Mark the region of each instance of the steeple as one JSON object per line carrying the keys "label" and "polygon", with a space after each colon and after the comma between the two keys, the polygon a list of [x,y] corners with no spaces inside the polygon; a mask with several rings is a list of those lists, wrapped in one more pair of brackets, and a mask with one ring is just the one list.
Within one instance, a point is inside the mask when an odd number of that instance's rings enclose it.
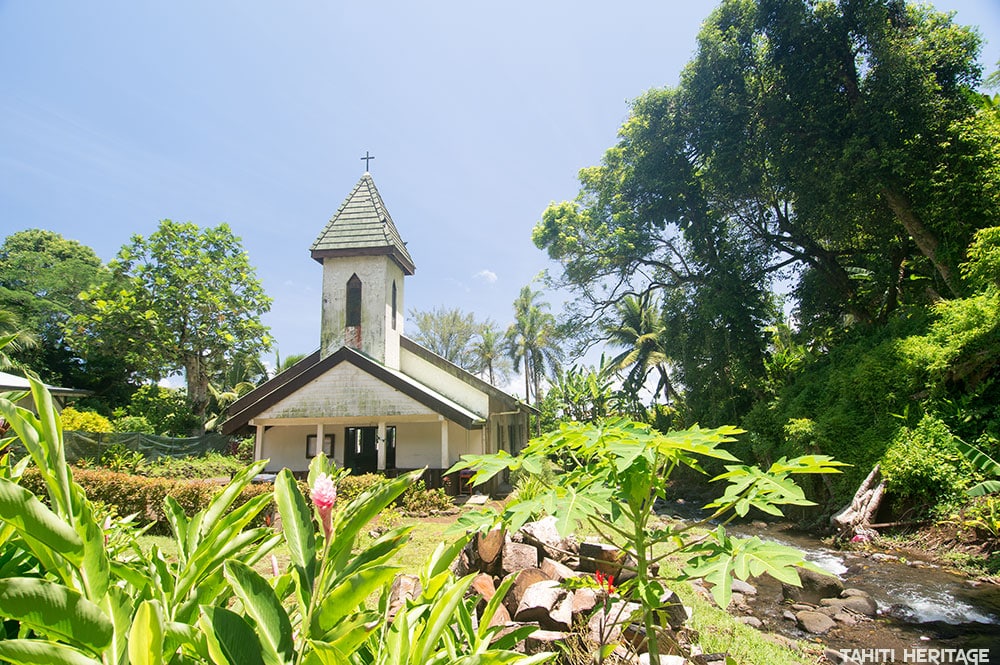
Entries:
{"label": "steeple", "polygon": [[414,274],[415,266],[399,233],[386,208],[370,174],[366,172],[332,218],[311,247],[311,257],[321,263],[328,257],[360,256],[384,254],[391,257],[408,276]]}
{"label": "steeple", "polygon": [[403,277],[415,273],[414,263],[370,175],[366,172],[320,234],[310,249],[312,257],[323,265],[323,306],[321,324],[321,356],[326,357],[344,346],[349,346],[392,368],[399,369],[399,346],[403,320]]}

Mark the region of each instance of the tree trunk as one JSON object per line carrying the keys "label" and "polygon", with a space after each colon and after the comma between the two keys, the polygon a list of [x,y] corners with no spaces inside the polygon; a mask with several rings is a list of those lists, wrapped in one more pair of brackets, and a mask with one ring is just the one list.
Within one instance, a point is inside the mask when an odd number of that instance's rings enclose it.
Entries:
{"label": "tree trunk", "polygon": [[205,417],[209,400],[208,377],[203,368],[200,356],[192,355],[185,360],[185,374],[188,396],[191,406],[192,412],[196,417],[199,424],[191,429],[191,436],[202,436],[205,432],[204,427]]}
{"label": "tree trunk", "polygon": [[954,280],[954,275],[950,267],[941,262],[937,254],[939,242],[931,230],[926,227],[914,211],[908,198],[901,192],[883,185],[881,191],[893,213],[903,226],[924,256],[929,259],[954,296],[960,295],[960,290]]}
{"label": "tree trunk", "polygon": [[858,489],[851,502],[831,518],[831,523],[843,537],[852,538],[858,536],[865,538],[870,538],[876,535],[871,525],[872,520],[877,512],[885,492],[886,484],[881,478],[880,465],[876,465]]}

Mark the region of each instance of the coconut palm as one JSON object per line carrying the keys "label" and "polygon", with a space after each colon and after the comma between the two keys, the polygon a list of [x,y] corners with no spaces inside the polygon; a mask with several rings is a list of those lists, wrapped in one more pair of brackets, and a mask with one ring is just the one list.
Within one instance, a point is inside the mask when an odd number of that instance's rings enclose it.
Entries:
{"label": "coconut palm", "polygon": [[549,305],[540,301],[541,292],[532,291],[530,286],[524,286],[514,303],[515,317],[514,323],[508,328],[505,338],[508,354],[516,369],[520,367],[525,373],[525,401],[530,403],[533,387],[536,404],[539,400],[541,382],[547,372],[553,372],[558,368],[561,357],[554,315],[544,311]]}
{"label": "coconut palm", "polygon": [[490,384],[496,385],[497,381],[506,382],[511,367],[504,348],[504,335],[495,322],[489,319],[482,324],[478,333],[478,339],[472,342],[471,351],[474,357],[477,370]]}
{"label": "coconut palm", "polygon": [[653,295],[627,296],[617,304],[618,321],[604,325],[603,330],[610,345],[625,349],[622,353],[614,357],[609,364],[621,372],[625,372],[623,388],[635,397],[642,389],[650,373],[655,370],[658,374],[658,380],[653,395],[654,402],[661,393],[666,401],[678,397],[669,376],[669,357],[666,350],[666,330],[661,317],[659,303]]}

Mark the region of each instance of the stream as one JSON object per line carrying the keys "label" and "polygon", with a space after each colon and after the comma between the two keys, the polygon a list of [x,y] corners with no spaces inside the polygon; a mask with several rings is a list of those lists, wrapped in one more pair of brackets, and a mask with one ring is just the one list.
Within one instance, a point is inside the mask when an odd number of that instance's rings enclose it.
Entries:
{"label": "stream", "polygon": [[[993,657],[989,662],[1000,662],[1000,585],[976,582],[924,561],[917,561],[880,553],[834,550],[816,537],[791,529],[785,525],[755,522],[727,527],[727,531],[739,537],[755,536],[794,547],[804,552],[808,560],[841,579],[845,587],[864,590],[877,602],[879,617],[861,621],[854,626],[840,625],[822,637],[805,633],[792,621],[783,616],[789,608],[782,600],[781,584],[768,577],[751,581],[758,591],[756,599],[749,603],[754,615],[764,623],[765,630],[804,640],[821,643],[830,649],[893,649],[900,655],[907,649],[990,649]],[[676,507],[672,506],[663,513],[678,517]]]}

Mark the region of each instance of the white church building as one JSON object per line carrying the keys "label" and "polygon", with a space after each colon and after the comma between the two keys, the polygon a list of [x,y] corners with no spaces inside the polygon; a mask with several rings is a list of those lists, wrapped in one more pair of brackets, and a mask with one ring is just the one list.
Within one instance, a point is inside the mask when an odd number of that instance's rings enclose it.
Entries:
{"label": "white church building", "polygon": [[[516,454],[528,437],[528,415],[533,409],[474,375],[440,357],[403,335],[405,278],[414,274],[415,265],[369,173],[365,173],[311,247],[311,256],[323,266],[322,309],[320,349],[235,402],[228,410],[222,433],[252,432],[255,436],[255,459],[270,459],[266,471],[306,472],[311,459],[320,450],[354,473],[379,472],[392,475],[405,470],[428,467],[424,477],[428,487],[442,486],[444,472],[464,454],[483,454],[504,450]],[[449,486],[456,492],[460,485],[455,477]]]}

